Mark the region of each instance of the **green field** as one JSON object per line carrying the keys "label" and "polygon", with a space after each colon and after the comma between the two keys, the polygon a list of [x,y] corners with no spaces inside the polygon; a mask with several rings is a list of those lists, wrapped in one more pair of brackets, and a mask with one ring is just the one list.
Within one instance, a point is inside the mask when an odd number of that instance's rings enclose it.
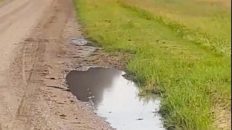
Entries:
{"label": "green field", "polygon": [[231,32],[230,1],[224,0],[128,0],[75,0],[75,4],[77,8],[78,19],[80,20],[87,37],[95,41],[109,53],[120,52],[123,54],[132,54],[127,66],[127,71],[131,74],[135,75],[137,81],[140,85],[142,90],[141,94],[152,93],[159,93],[162,98],[161,105],[161,112],[164,118],[167,129],[186,130],[200,130],[229,129],[230,117],[230,104],[231,64],[230,60],[231,38],[230,36]]}

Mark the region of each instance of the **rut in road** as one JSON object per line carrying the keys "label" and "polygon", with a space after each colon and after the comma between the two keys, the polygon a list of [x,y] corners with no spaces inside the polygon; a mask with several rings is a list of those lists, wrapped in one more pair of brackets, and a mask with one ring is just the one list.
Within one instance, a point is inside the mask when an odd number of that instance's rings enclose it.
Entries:
{"label": "rut in road", "polygon": [[[23,42],[24,46],[21,52],[23,52],[22,57],[22,69],[23,79],[26,84],[24,94],[19,106],[16,117],[14,123],[13,129],[37,129],[47,129],[51,127],[56,130],[58,126],[54,124],[49,124],[49,111],[47,111],[48,107],[42,96],[40,92],[40,86],[44,86],[42,78],[43,70],[45,70],[44,61],[46,47],[49,43],[54,45],[60,40],[66,21],[69,13],[66,6],[60,12],[57,8],[58,4],[62,4],[57,1],[53,1],[51,6],[52,8],[46,11],[48,13],[34,30],[30,38],[27,38],[24,43]],[[68,4],[64,4],[64,6],[66,5]]]}

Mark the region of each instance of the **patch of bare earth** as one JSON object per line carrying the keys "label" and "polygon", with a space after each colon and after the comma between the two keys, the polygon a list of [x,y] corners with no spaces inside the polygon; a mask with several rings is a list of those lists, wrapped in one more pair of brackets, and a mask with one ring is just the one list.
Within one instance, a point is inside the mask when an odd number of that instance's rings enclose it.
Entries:
{"label": "patch of bare earth", "polygon": [[216,128],[218,128],[218,130],[231,130],[231,108],[229,109],[226,107],[221,106],[217,105],[214,110],[215,116],[215,120],[214,118],[215,122]]}

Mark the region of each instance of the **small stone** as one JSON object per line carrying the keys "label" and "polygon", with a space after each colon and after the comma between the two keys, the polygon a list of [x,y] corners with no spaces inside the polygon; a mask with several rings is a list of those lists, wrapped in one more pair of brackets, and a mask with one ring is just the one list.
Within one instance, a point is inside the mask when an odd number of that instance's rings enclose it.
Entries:
{"label": "small stone", "polygon": [[142,118],[138,118],[137,120],[144,120]]}
{"label": "small stone", "polygon": [[66,115],[62,114],[61,113],[60,117],[66,117]]}

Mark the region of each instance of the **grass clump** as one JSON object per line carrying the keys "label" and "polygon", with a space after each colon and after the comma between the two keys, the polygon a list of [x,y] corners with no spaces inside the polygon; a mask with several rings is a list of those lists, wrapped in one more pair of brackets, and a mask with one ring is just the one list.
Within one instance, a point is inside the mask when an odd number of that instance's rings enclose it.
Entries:
{"label": "grass clump", "polygon": [[[214,109],[222,109],[226,111],[230,111],[230,54],[230,36],[229,12],[223,4],[216,4],[211,7],[207,0],[194,0],[190,1],[178,0],[171,1],[167,0],[163,1],[159,0],[88,0],[75,0],[78,15],[88,37],[95,40],[108,52],[119,51],[133,54],[133,58],[130,59],[127,67],[128,71],[136,76],[136,80],[142,85],[141,89],[150,92],[159,90],[162,98],[161,111],[165,120],[166,127],[170,129],[185,130],[212,130],[218,128],[216,123],[217,114]],[[190,5],[195,7],[187,9]],[[218,26],[213,29],[214,25]]]}

